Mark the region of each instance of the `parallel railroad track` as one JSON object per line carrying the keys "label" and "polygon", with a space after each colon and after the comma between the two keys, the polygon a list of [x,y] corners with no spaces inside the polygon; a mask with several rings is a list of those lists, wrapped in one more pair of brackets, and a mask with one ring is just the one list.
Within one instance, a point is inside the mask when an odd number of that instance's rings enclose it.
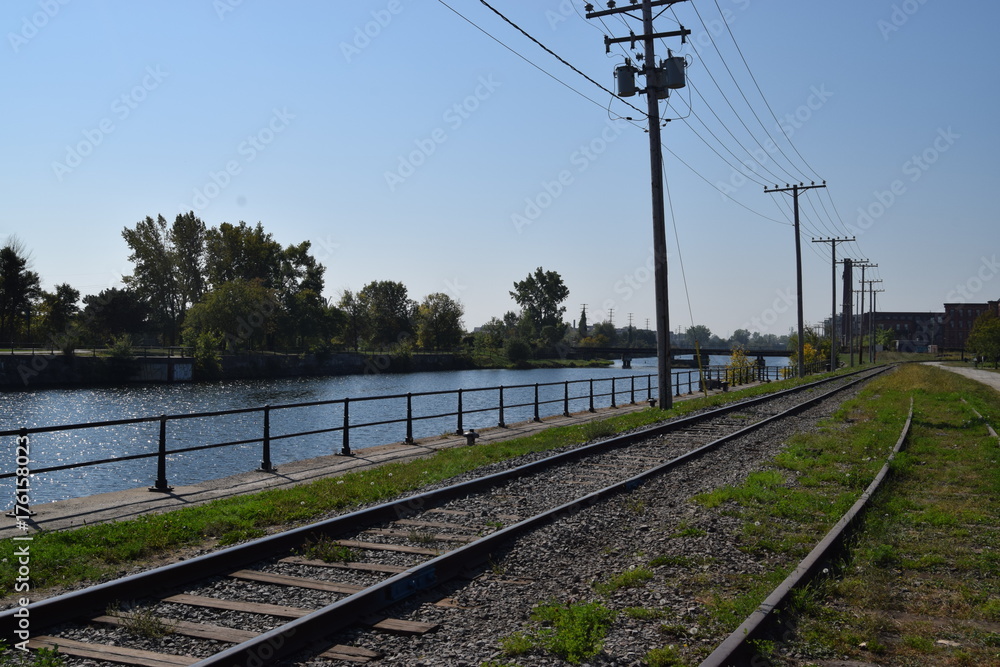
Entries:
{"label": "parallel railroad track", "polygon": [[[487,561],[492,553],[524,533],[638,486],[643,482],[765,424],[797,413],[833,393],[870,378],[871,371],[821,381],[573,449],[491,475],[408,497],[30,605],[31,648],[56,646],[65,655],[131,665],[265,665],[325,641],[319,656],[362,663],[379,657],[376,652],[356,646],[330,645],[325,639],[361,622],[383,632],[419,634],[434,630],[434,625],[386,618],[383,611],[399,601],[431,590]],[[132,648],[120,629],[124,616],[104,613],[111,604],[137,600],[140,618],[163,618],[172,631],[155,650]],[[346,562],[329,563],[302,557],[303,544],[329,539],[353,554]],[[10,642],[20,641],[15,609],[0,613],[0,631]],[[813,395],[790,410],[778,412],[773,403],[804,391]],[[491,511],[465,511],[471,495],[489,496]],[[295,604],[268,604],[281,589],[281,599]]]}

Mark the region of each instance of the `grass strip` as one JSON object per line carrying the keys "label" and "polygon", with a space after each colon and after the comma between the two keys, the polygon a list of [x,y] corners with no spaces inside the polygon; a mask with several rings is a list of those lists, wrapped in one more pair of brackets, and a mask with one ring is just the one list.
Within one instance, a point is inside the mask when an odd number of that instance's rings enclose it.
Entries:
{"label": "grass strip", "polygon": [[[820,583],[803,597],[798,633],[788,646],[774,646],[777,657],[791,653],[810,658],[831,658],[896,665],[1000,665],[1000,447],[983,422],[998,426],[1000,393],[950,372],[924,368],[914,374],[915,416],[908,447],[895,469],[889,485],[879,494],[839,576]],[[798,661],[778,661],[774,664],[803,664]],[[985,417],[977,418],[970,405]]]}
{"label": "grass strip", "polygon": [[[343,511],[374,502],[382,502],[481,467],[531,453],[546,451],[620,433],[730,402],[774,392],[825,377],[815,376],[754,386],[741,391],[678,402],[670,411],[649,409],[573,426],[554,427],[522,438],[440,451],[425,459],[389,464],[289,488],[272,490],[212,501],[201,505],[120,521],[67,530],[35,533],[32,540],[32,587],[43,588],[109,579],[129,571],[135,563],[162,556],[182,547],[223,546],[265,535],[268,529],[313,521],[332,512]],[[8,539],[0,541],[0,595],[9,596],[14,590],[17,566],[13,553],[17,544]]]}
{"label": "grass strip", "polygon": [[[907,416],[914,373],[922,369],[910,363],[891,374],[878,377],[811,430],[800,432],[787,439],[781,452],[767,464],[738,483],[696,496],[691,500],[718,515],[736,518],[735,548],[744,554],[731,556],[746,563],[743,573],[699,567],[678,569],[679,563],[670,553],[649,555],[651,568],[667,567],[672,585],[702,605],[681,623],[666,623],[660,628],[670,643],[646,656],[648,664],[673,665],[699,664],[715,647],[697,639],[702,636],[723,636],[733,631],[774,589],[850,507],[880,469],[895,444]],[[679,529],[671,529],[673,540],[704,539],[697,525],[684,525]],[[763,646],[762,653],[766,658],[771,647]]]}

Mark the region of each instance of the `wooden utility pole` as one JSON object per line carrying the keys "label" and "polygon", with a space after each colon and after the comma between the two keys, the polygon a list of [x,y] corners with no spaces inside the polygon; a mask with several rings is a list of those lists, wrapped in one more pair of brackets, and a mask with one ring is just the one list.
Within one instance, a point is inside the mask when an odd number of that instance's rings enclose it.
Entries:
{"label": "wooden utility pole", "polygon": [[830,331],[831,343],[830,372],[836,370],[837,366],[837,344],[836,321],[836,312],[837,308],[836,299],[836,267],[837,263],[836,254],[836,243],[851,242],[857,240],[853,237],[850,238],[840,238],[812,239],[812,243],[829,243],[831,247],[832,259],[831,267],[832,273],[832,294],[831,327]]}
{"label": "wooden utility pole", "polygon": [[[605,36],[606,51],[610,52],[610,45],[627,42],[634,44],[641,40],[644,44],[644,66],[640,71],[646,78],[646,88],[650,158],[652,201],[654,268],[658,371],[658,398],[661,409],[669,409],[672,405],[672,386],[670,366],[670,342],[666,237],[665,228],[662,150],[660,128],[659,99],[666,98],[669,88],[678,86],[669,84],[664,68],[657,66],[655,55],[655,39],[678,36],[684,39],[692,31],[682,28],[672,32],[655,33],[653,29],[653,7],[672,5],[684,0],[642,0],[642,34],[621,38],[612,38]],[[637,7],[633,4],[616,8],[613,3],[609,3],[609,10],[593,11],[593,5],[586,5],[586,19],[636,11]],[[622,96],[634,94],[635,90],[624,91],[619,84]],[[631,69],[627,62],[624,68],[626,73]]]}
{"label": "wooden utility pole", "polygon": [[854,265],[860,266],[862,271],[860,297],[859,317],[858,326],[859,336],[858,359],[858,365],[864,365],[864,354],[863,356],[865,331],[863,319],[865,302],[864,298],[865,284],[865,268],[878,268],[878,263],[874,264],[866,262]]}
{"label": "wooden utility pole", "polygon": [[796,262],[797,310],[797,329],[798,333],[797,354],[797,376],[801,378],[805,377],[804,354],[804,331],[803,308],[801,255],[799,203],[798,202],[799,193],[806,190],[826,187],[825,181],[820,185],[813,184],[809,185],[798,184],[781,188],[765,189],[764,193],[781,192],[792,192],[793,201]]}

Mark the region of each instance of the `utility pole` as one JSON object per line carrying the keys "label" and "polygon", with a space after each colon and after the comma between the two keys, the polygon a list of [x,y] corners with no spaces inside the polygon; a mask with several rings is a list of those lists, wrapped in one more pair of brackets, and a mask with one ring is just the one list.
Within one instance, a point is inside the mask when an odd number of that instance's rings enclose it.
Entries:
{"label": "utility pole", "polygon": [[840,238],[812,239],[812,243],[829,243],[831,247],[832,259],[831,267],[832,285],[832,294],[831,327],[830,331],[831,343],[831,352],[830,371],[836,371],[837,365],[836,303],[836,244],[846,242],[852,242],[856,240],[853,236],[850,238]]}
{"label": "utility pole", "polygon": [[854,265],[860,267],[862,271],[860,296],[859,303],[859,312],[858,329],[859,335],[858,358],[858,364],[863,366],[864,362],[863,348],[864,350],[864,327],[863,316],[864,314],[865,268],[875,268],[879,265],[866,262]]}
{"label": "utility pole", "polygon": [[797,324],[798,336],[797,353],[798,361],[797,375],[800,379],[805,377],[804,357],[804,334],[801,253],[799,207],[798,200],[800,191],[826,187],[825,181],[820,185],[812,184],[807,186],[801,183],[783,188],[775,187],[769,190],[765,188],[764,193],[781,192],[792,192],[794,208],[794,221],[796,264],[797,306]]}
{"label": "utility pole", "polygon": [[875,293],[874,284],[883,283],[881,279],[865,281],[869,284],[870,302],[869,331],[869,341],[868,345],[869,357],[869,363],[874,363],[875,353]]}
{"label": "utility pole", "polygon": [[842,324],[844,343],[849,351],[849,362],[851,369],[855,365],[853,349],[855,321],[854,295],[853,268],[867,262],[867,259],[854,259],[846,258],[841,262],[844,266],[843,279],[843,311]]}
{"label": "utility pole", "polygon": [[[641,39],[644,43],[643,66],[641,73],[645,76],[650,150],[650,166],[652,201],[654,268],[658,371],[658,398],[660,409],[672,408],[672,386],[670,366],[670,340],[667,271],[667,256],[665,226],[662,152],[660,128],[659,100],[667,97],[670,88],[684,87],[684,72],[682,59],[668,59],[672,67],[658,67],[655,58],[655,39],[673,37],[685,38],[692,31],[685,29],[656,34],[653,29],[653,7],[672,5],[684,0],[642,0],[642,34],[621,38],[605,37],[606,52],[610,52],[611,44],[628,42],[633,45]],[[615,2],[608,2],[608,10],[596,11],[590,3],[585,6],[587,19],[635,11],[635,4],[615,8]],[[619,95],[630,96],[637,92],[633,86],[623,86],[623,78],[630,81],[636,71],[627,60],[625,65],[615,69],[619,79]]]}

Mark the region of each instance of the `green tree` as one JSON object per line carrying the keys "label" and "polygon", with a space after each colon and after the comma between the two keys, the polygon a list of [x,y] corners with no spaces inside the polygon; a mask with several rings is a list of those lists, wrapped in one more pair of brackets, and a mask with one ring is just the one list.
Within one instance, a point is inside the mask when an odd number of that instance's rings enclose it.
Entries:
{"label": "green tree", "polygon": [[356,295],[350,290],[344,290],[337,305],[344,318],[344,326],[341,338],[344,344],[358,351],[367,327],[367,314],[362,304]]}
{"label": "green tree", "polygon": [[711,340],[712,334],[709,328],[704,325],[693,325],[686,330],[686,335],[691,346],[695,346],[696,341],[699,346],[704,346]]}
{"label": "green tree", "polygon": [[10,341],[25,332],[25,327],[29,325],[30,311],[33,301],[41,294],[40,281],[38,274],[30,270],[30,258],[22,242],[16,236],[10,236],[5,244],[0,250],[0,339]]}
{"label": "green tree", "polygon": [[965,345],[972,353],[986,361],[992,361],[995,369],[1000,361],[1000,319],[994,311],[986,311],[976,319]]}
{"label": "green tree", "polygon": [[185,310],[192,305],[201,301],[205,288],[205,255],[206,225],[193,212],[177,215],[169,233],[169,237],[177,289],[177,296],[181,309]]}
{"label": "green tree", "polygon": [[68,336],[75,341],[76,337],[75,332],[71,331],[76,316],[80,311],[78,304],[80,297],[80,292],[67,284],[56,285],[54,292],[42,292],[39,313],[41,317],[41,334],[47,337]]}
{"label": "green tree", "polygon": [[205,234],[207,283],[212,287],[216,288],[226,283],[238,280],[245,282],[257,281],[265,288],[276,288],[281,280],[281,263],[282,249],[279,243],[274,240],[271,234],[265,232],[260,221],[254,228],[241,221],[237,226],[223,221],[217,228],[208,229]]}
{"label": "green tree", "polygon": [[432,293],[426,297],[416,309],[415,316],[417,343],[421,348],[430,349],[451,349],[457,346],[460,342],[464,333],[461,319],[464,313],[464,309],[460,303],[444,293]]}
{"label": "green tree", "polygon": [[583,338],[588,336],[588,327],[586,313],[586,309],[587,308],[583,307],[581,313],[578,326],[578,332],[580,337]]}
{"label": "green tree", "polygon": [[511,297],[522,309],[523,313],[533,325],[536,336],[545,326],[562,327],[562,317],[566,309],[560,304],[568,298],[569,292],[560,275],[553,271],[545,271],[539,266],[534,273],[527,276],[524,280],[514,283],[514,290],[510,292]]}
{"label": "green tree", "polygon": [[892,329],[880,328],[875,332],[875,340],[877,344],[882,346],[882,349],[886,350],[889,349],[895,339],[895,333]]}
{"label": "green tree", "polygon": [[222,336],[229,351],[260,348],[274,328],[275,316],[279,306],[274,290],[262,286],[256,281],[233,280],[225,283],[207,293],[203,299],[189,310],[185,323],[185,340],[192,345],[196,344],[201,334],[205,332]]}
{"label": "green tree", "polygon": [[205,255],[204,239],[205,235],[204,224],[192,213],[177,216],[171,226],[161,214],[155,219],[148,216],[133,228],[124,228],[122,235],[131,252],[128,258],[134,266],[132,275],[122,278],[125,283],[148,307],[153,324],[167,343],[174,343],[186,309],[201,299],[204,288],[202,274]]}
{"label": "green tree", "polygon": [[750,331],[745,329],[736,329],[733,333],[730,339],[731,344],[735,347],[737,345],[741,346],[745,348],[749,345],[751,337]]}
{"label": "green tree", "polygon": [[413,332],[411,318],[417,304],[408,297],[407,288],[401,283],[393,281],[373,281],[362,288],[357,297],[365,314],[365,337],[370,345],[380,348],[399,343]]}
{"label": "green tree", "polygon": [[132,289],[108,288],[95,295],[88,295],[83,298],[84,308],[80,316],[86,340],[94,344],[105,344],[110,338],[127,334],[134,336],[139,334],[145,330],[148,313],[147,306]]}

